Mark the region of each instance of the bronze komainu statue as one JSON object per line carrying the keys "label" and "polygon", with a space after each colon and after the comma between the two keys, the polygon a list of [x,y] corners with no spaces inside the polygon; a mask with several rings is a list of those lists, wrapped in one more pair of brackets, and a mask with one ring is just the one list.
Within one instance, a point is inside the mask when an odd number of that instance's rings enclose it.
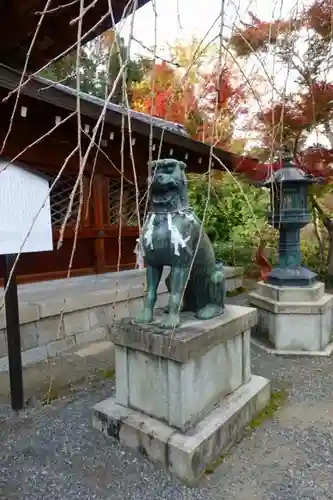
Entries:
{"label": "bronze komainu statue", "polygon": [[144,260],[147,267],[147,290],[143,308],[136,319],[136,323],[149,323],[153,321],[153,312],[157,297],[157,291],[164,266],[170,266],[171,270],[166,280],[166,285],[169,292],[169,304],[167,310],[167,315],[160,324],[161,328],[172,329],[180,324],[180,310],[192,311],[199,320],[210,319],[220,315],[224,312],[225,283],[222,263],[216,263],[214,251],[211,243],[200,222],[188,205],[187,186],[187,180],[185,174],[186,163],[172,159],[164,159],[153,162],[149,191],[149,201],[150,209],[139,239],[137,252]]}

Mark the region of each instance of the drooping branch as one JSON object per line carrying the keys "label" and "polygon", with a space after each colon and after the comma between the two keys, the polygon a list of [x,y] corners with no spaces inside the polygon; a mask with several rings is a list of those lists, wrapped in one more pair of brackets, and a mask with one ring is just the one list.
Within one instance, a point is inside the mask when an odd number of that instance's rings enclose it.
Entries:
{"label": "drooping branch", "polygon": [[325,227],[329,234],[333,231],[333,220],[327,215],[314,195],[310,198],[312,204],[316,210]]}
{"label": "drooping branch", "polygon": [[323,271],[325,260],[325,250],[324,245],[320,231],[318,225],[318,219],[320,219],[318,215],[317,211],[313,203],[312,204],[312,216],[314,228],[315,235],[317,240],[320,254],[321,266],[321,270]]}

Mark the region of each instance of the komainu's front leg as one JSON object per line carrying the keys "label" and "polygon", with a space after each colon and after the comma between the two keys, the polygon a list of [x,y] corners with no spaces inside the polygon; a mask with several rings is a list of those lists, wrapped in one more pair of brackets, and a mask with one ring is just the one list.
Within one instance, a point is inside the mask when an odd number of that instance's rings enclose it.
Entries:
{"label": "komainu's front leg", "polygon": [[147,290],[146,295],[144,301],[144,305],[142,309],[136,318],[136,323],[149,323],[153,321],[154,317],[154,308],[157,298],[157,292],[161,277],[163,268],[157,268],[148,266],[146,275],[147,279]]}
{"label": "komainu's front leg", "polygon": [[164,320],[160,324],[161,327],[167,329],[172,329],[180,325],[180,313],[182,302],[183,297],[189,274],[189,268],[177,267],[172,267],[170,275],[170,294],[168,308],[168,314]]}
{"label": "komainu's front leg", "polygon": [[[165,281],[166,286],[169,296],[171,292],[171,271],[170,273],[167,277]],[[164,308],[164,313],[168,314],[169,312],[169,304],[167,304]],[[184,303],[184,298],[181,305],[180,312],[181,312],[185,310]]]}

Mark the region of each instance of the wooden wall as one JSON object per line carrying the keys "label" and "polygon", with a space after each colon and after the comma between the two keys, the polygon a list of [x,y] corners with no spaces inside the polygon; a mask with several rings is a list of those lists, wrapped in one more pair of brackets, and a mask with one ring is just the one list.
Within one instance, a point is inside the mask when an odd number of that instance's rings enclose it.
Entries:
{"label": "wooden wall", "polygon": [[[102,153],[95,147],[90,155],[85,168],[83,179],[83,202],[81,206],[82,216],[78,228],[74,255],[71,266],[71,276],[104,272],[132,268],[135,264],[134,250],[138,233],[135,217],[130,217],[133,207],[133,166],[130,158],[128,144],[125,144],[123,161],[120,154],[121,134],[115,129],[112,141],[109,128],[103,135],[107,142]],[[76,118],[62,125],[52,133],[48,133],[55,125],[55,116],[65,117],[64,111],[27,97],[21,97],[3,153],[7,158],[13,159],[41,172],[54,179],[77,143],[77,123]],[[56,248],[73,184],[78,176],[79,161],[78,156],[74,154],[67,163],[66,167],[51,196],[54,243],[55,251],[21,255],[18,267],[18,282],[39,281],[66,277],[70,265],[75,239],[76,214],[75,209],[65,228],[63,240],[59,249]],[[141,190],[140,199],[142,199],[146,189],[148,150],[148,138],[137,138],[133,148],[135,163],[135,169]],[[0,136],[3,141],[8,129],[13,102],[0,105]],[[123,168],[124,172],[122,226],[120,237],[118,206],[120,190],[120,172]],[[27,107],[27,117],[21,117],[21,106]],[[82,119],[82,125],[89,125],[91,130],[94,124]],[[83,133],[82,139],[84,149],[88,144],[86,138]],[[0,281],[3,277],[3,268],[0,262]],[[73,207],[77,210],[80,204],[76,199]]]}

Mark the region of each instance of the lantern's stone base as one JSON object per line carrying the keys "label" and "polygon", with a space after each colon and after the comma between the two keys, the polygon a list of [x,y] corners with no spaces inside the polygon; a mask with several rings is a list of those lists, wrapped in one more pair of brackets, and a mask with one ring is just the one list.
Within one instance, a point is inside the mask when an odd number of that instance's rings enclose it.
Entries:
{"label": "lantern's stone base", "polygon": [[292,286],[293,288],[298,287],[310,286],[316,284],[317,275],[308,269],[302,266],[295,268],[281,268],[277,267],[272,270],[268,275],[266,280],[267,284],[270,284],[274,286],[281,287]]}
{"label": "lantern's stone base", "polygon": [[324,284],[319,282],[307,287],[282,287],[260,282],[256,291],[249,295],[250,304],[258,308],[258,323],[252,330],[255,343],[264,347],[269,351],[279,354],[293,354],[297,355],[301,353],[316,355],[320,353],[331,353],[332,331],[332,314],[333,296],[324,292]]}
{"label": "lantern's stone base", "polygon": [[115,345],[116,369],[116,395],[96,405],[94,409],[93,425],[107,434],[116,438],[122,443],[142,453],[152,460],[159,462],[187,484],[194,484],[204,472],[206,466],[219,457],[224,450],[235,442],[256,413],[263,409],[270,397],[270,385],[266,379],[252,376],[250,362],[250,331],[257,322],[256,309],[238,306],[227,306],[223,316],[206,321],[199,321],[184,312],[181,325],[173,334],[167,334],[154,323],[150,325],[138,325],[129,319],[121,321],[112,331],[112,339]]}

